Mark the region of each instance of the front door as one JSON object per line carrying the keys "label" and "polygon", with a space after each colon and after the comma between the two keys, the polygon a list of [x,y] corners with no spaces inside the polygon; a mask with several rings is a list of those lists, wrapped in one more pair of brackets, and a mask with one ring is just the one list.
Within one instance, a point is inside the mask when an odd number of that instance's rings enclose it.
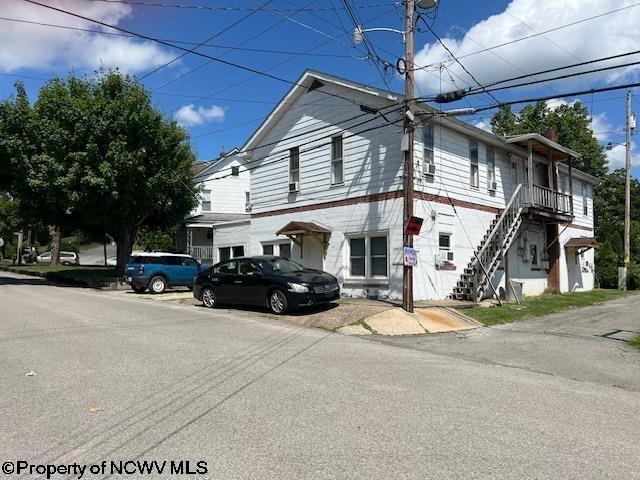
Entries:
{"label": "front door", "polygon": [[304,235],[302,263],[307,268],[319,270],[323,270],[323,251],[324,249],[322,243],[316,238],[310,235]]}

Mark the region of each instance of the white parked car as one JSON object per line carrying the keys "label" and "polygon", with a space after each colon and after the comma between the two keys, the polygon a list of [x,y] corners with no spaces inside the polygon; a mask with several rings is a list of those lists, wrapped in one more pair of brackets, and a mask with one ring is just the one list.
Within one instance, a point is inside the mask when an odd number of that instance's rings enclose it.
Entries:
{"label": "white parked car", "polygon": [[109,266],[113,266],[113,267],[117,265],[117,257],[113,256],[115,257],[109,257],[107,260],[106,265]]}
{"label": "white parked car", "polygon": [[[75,252],[67,251],[60,251],[60,262],[64,265],[79,265],[79,256]],[[47,251],[37,256],[37,263],[51,263],[51,251]]]}

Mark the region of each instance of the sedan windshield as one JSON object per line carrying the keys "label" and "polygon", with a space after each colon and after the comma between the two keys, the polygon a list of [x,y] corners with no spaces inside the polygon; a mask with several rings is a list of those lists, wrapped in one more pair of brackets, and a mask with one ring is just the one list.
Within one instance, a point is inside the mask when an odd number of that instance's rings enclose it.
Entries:
{"label": "sedan windshield", "polygon": [[281,258],[277,258],[277,259],[265,261],[261,266],[265,265],[272,270],[273,273],[288,273],[301,271],[305,268],[297,263],[287,259]]}

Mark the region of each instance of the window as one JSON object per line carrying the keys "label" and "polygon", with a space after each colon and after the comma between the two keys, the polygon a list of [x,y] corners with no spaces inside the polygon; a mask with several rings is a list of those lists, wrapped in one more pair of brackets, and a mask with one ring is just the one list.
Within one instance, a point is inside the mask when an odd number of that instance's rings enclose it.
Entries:
{"label": "window", "polygon": [[451,234],[449,233],[439,233],[439,250],[445,251],[449,251],[451,248]]}
{"label": "window", "polygon": [[239,262],[239,273],[240,275],[249,276],[253,276],[258,274],[259,273],[259,269],[251,262],[247,260],[244,260]]}
{"label": "window", "polygon": [[214,268],[214,273],[231,274],[236,274],[237,272],[237,263],[239,262],[233,261],[228,261],[226,262],[221,264]]}
{"label": "window", "polygon": [[475,188],[479,188],[479,176],[478,153],[478,141],[469,139],[469,144],[470,170],[470,186]]}
{"label": "window", "polygon": [[511,162],[512,179],[515,185],[516,185],[519,183],[518,172],[518,168],[517,163],[513,162]]}
{"label": "window", "polygon": [[291,247],[290,243],[284,243],[279,245],[279,253],[280,257],[287,258],[288,260],[291,256]]}
{"label": "window", "polygon": [[219,253],[219,261],[224,261],[233,258],[240,257],[244,256],[244,246],[235,246],[231,247],[222,247],[218,249]]}
{"label": "window", "polygon": [[492,191],[495,190],[494,185],[496,181],[495,162],[495,149],[492,147],[487,147],[486,151],[487,159],[487,175],[488,189]]}
{"label": "window", "polygon": [[531,263],[532,267],[537,267],[539,264],[537,245],[535,244],[530,244],[530,253]]}
{"label": "window", "polygon": [[211,211],[211,190],[202,190],[202,210],[205,211]]}
{"label": "window", "polygon": [[386,235],[382,237],[372,237],[370,240],[370,257],[371,273],[373,277],[387,277],[387,240]]}
{"label": "window", "polygon": [[350,272],[351,276],[356,277],[365,277],[365,238],[355,238],[350,240]]}
{"label": "window", "polygon": [[229,260],[231,257],[231,251],[230,247],[221,247],[223,248],[219,248],[219,260],[222,261]]}
{"label": "window", "polygon": [[213,229],[211,228],[207,228],[206,231],[206,239],[208,240],[212,240],[213,238]]}
{"label": "window", "polygon": [[269,244],[267,245],[263,245],[263,255],[273,255],[274,251],[274,246],[273,244]]}
{"label": "window", "polygon": [[343,136],[332,137],[331,150],[331,185],[342,184],[344,180],[343,144]]}
{"label": "window", "polygon": [[195,259],[186,257],[178,257],[181,265],[184,266],[190,266],[194,267],[198,265],[198,263]]}
{"label": "window", "polygon": [[239,166],[232,166],[231,171],[232,176],[239,176]]}
{"label": "window", "polygon": [[422,129],[423,137],[423,154],[424,158],[423,163],[423,174],[428,174],[428,165],[434,164],[434,136],[433,125],[430,123],[425,124]]}
{"label": "window", "polygon": [[372,278],[386,278],[388,275],[388,261],[387,240],[387,236],[373,236],[371,237],[350,238],[349,243],[349,274],[351,277]]}
{"label": "window", "polygon": [[291,184],[299,182],[300,177],[299,174],[299,147],[294,147],[289,150],[289,183]]}
{"label": "window", "polygon": [[587,185],[585,182],[581,182],[582,199],[583,207],[583,215],[587,216],[588,214],[588,194]]}
{"label": "window", "polygon": [[251,210],[251,198],[250,191],[246,191],[245,194],[245,210],[246,212],[250,212]]}

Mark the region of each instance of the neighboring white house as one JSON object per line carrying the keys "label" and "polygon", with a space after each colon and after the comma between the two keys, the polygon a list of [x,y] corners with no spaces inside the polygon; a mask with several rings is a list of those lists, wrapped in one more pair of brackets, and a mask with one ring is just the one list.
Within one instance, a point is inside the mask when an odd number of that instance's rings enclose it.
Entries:
{"label": "neighboring white house", "polygon": [[[194,166],[194,183],[200,187],[200,200],[198,205],[183,222],[178,234],[178,248],[206,262],[245,255],[245,244],[237,245],[223,245],[225,236],[231,233],[235,235],[244,230],[244,234],[248,236],[249,213],[251,209],[250,186],[250,171],[243,167],[236,156],[237,148],[232,151],[224,154],[216,160],[209,162],[197,162]],[[218,236],[216,230],[220,224],[225,226],[225,231]],[[221,248],[222,256],[218,256],[218,250],[214,250],[214,237],[216,246]]]}
{"label": "neighboring white house", "polygon": [[[246,255],[273,254],[290,257],[309,267],[325,270],[338,277],[345,295],[396,298],[402,297],[403,247],[403,201],[402,96],[325,74],[307,71],[234,157],[224,160],[230,163],[241,161],[240,175],[250,172],[251,220],[216,225],[212,256],[215,262],[234,254],[233,246]],[[415,139],[415,215],[424,219],[421,232],[413,239],[419,262],[414,269],[414,299],[477,299],[491,295],[494,289],[504,295],[506,285],[521,286],[527,296],[549,291],[590,290],[594,284],[592,191],[597,179],[570,167],[579,154],[537,134],[501,138],[453,117],[440,116],[429,105],[419,104]]]}

